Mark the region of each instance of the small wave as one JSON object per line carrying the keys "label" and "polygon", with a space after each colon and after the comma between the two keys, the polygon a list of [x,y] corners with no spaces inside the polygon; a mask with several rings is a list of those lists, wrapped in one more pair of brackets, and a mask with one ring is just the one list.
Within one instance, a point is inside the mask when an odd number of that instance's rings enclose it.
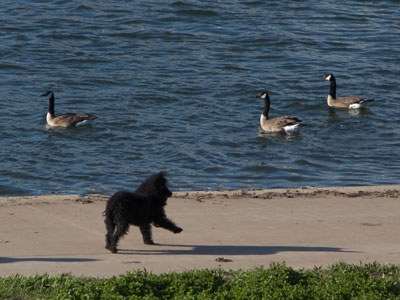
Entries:
{"label": "small wave", "polygon": [[26,68],[22,66],[14,64],[4,64],[0,63],[0,70],[26,70]]}
{"label": "small wave", "polygon": [[75,10],[78,11],[89,11],[93,10],[93,8],[89,6],[84,4],[81,4],[77,6]]}
{"label": "small wave", "polygon": [[178,15],[193,16],[214,17],[219,15],[218,13],[212,10],[208,10],[192,9],[184,9],[186,10],[181,10],[177,11],[177,13]]}
{"label": "small wave", "polygon": [[250,2],[246,2],[245,5],[250,6],[260,6],[265,4],[265,2],[263,1],[248,1]]}
{"label": "small wave", "polygon": [[279,172],[279,169],[275,167],[267,165],[260,165],[256,166],[251,166],[243,167],[241,170],[241,172],[257,173],[258,174],[260,173],[265,174],[269,174]]}
{"label": "small wave", "polygon": [[15,186],[10,184],[9,186],[0,185],[0,195],[11,196],[27,195],[31,191],[28,191],[28,190],[16,187]]}
{"label": "small wave", "polygon": [[46,40],[48,39],[61,40],[71,40],[82,41],[91,40],[92,38],[84,34],[79,34],[61,33],[53,33],[49,34],[39,34],[38,37],[39,37]]}
{"label": "small wave", "polygon": [[65,64],[101,64],[109,62],[107,60],[88,58],[66,58],[68,59],[64,59],[60,60],[60,63]]}
{"label": "small wave", "polygon": [[176,1],[172,3],[171,2],[171,6],[175,6],[180,7],[187,6],[187,4],[185,2],[181,1]]}

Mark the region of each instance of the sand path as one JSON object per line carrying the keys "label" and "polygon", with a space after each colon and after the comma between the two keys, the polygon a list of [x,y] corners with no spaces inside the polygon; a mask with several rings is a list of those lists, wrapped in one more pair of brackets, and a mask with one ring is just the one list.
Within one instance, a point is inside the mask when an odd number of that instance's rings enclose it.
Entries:
{"label": "sand path", "polygon": [[247,269],[262,265],[267,267],[270,263],[285,261],[287,265],[297,268],[311,268],[315,266],[325,266],[340,261],[351,263],[374,262],[400,264],[400,186],[381,186],[375,187],[317,188],[290,189],[176,193],[169,200],[166,210],[168,216],[184,229],[182,233],[176,234],[154,227],[155,246],[143,245],[138,228],[132,226],[129,233],[119,244],[119,254],[112,254],[104,248],[105,229],[102,214],[108,196],[102,195],[78,196],[0,197],[0,276],[15,274],[68,273],[91,276],[104,277],[121,274],[138,269],[146,269],[155,273],[201,268]]}

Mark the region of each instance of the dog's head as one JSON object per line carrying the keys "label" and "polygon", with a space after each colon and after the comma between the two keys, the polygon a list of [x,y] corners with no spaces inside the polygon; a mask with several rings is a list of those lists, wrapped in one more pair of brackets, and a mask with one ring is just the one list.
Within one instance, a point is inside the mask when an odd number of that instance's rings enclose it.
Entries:
{"label": "dog's head", "polygon": [[161,205],[166,205],[166,200],[173,195],[172,194],[167,185],[168,181],[167,181],[165,172],[160,172],[155,174],[154,174],[149,177],[137,188],[136,193],[144,195],[150,197],[154,200]]}

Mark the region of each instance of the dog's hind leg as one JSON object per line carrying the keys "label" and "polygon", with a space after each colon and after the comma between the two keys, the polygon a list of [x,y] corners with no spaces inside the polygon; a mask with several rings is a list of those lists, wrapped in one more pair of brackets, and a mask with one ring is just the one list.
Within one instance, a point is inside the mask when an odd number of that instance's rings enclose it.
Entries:
{"label": "dog's hind leg", "polygon": [[154,243],[152,239],[152,235],[151,226],[150,224],[144,224],[139,226],[143,239],[144,244],[153,245]]}
{"label": "dog's hind leg", "polygon": [[112,237],[114,234],[115,229],[115,225],[113,221],[111,216],[107,215],[105,221],[104,220],[106,227],[107,232],[106,235],[106,243],[105,248],[109,250],[111,250],[111,241]]}
{"label": "dog's hind leg", "polygon": [[111,237],[110,247],[109,250],[113,253],[117,253],[117,245],[120,238],[128,232],[129,228],[129,223],[120,223],[116,224],[116,230],[115,234]]}

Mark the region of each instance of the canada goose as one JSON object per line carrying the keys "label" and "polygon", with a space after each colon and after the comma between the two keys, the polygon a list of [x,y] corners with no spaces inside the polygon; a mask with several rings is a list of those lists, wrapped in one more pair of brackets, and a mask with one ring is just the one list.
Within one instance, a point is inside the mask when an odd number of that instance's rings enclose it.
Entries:
{"label": "canada goose", "polygon": [[259,93],[260,98],[264,100],[264,108],[263,112],[260,117],[260,127],[263,132],[272,132],[293,131],[298,127],[301,120],[295,117],[284,116],[268,119],[268,115],[270,106],[270,98],[266,90]]}
{"label": "canada goose", "polygon": [[339,107],[353,109],[357,109],[362,107],[368,102],[374,101],[372,100],[374,99],[370,99],[355,97],[346,97],[336,98],[336,80],[333,74],[329,73],[323,76],[324,79],[330,81],[330,92],[327,98],[327,102],[328,106],[333,107]]}
{"label": "canada goose", "polygon": [[54,94],[52,91],[48,91],[40,96],[49,96],[49,101],[48,112],[46,117],[47,125],[51,127],[64,127],[62,128],[73,127],[85,123],[96,118],[95,116],[87,114],[82,114],[68,113],[57,116],[55,116],[54,109],[54,103],[55,101]]}

